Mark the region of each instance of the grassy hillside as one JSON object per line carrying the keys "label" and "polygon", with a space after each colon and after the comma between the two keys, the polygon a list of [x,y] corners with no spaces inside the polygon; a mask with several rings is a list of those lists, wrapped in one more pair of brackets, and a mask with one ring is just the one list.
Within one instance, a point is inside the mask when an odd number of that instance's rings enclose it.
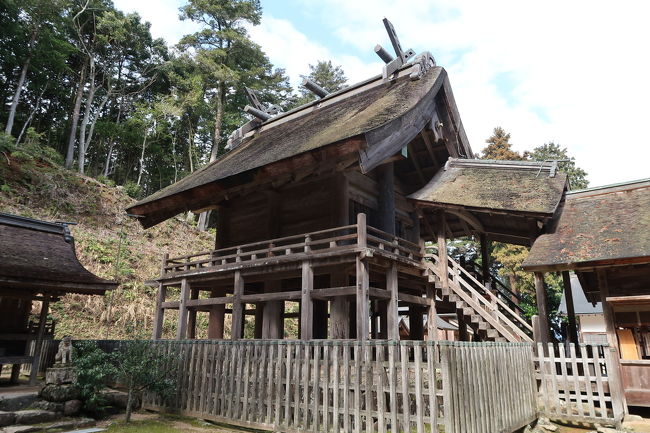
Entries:
{"label": "grassy hillside", "polygon": [[[198,231],[180,218],[170,220],[146,231],[134,220],[125,215],[124,209],[134,201],[122,187],[111,186],[62,168],[57,153],[42,147],[26,145],[20,148],[13,147],[0,136],[0,211],[50,221],[66,221],[78,223],[71,228],[76,241],[76,248],[79,259],[86,268],[102,277],[120,281],[119,288],[105,297],[68,295],[52,307],[52,313],[57,322],[57,336],[68,334],[76,338],[120,338],[133,335],[135,330],[147,334],[151,331],[156,290],[144,286],[144,280],[155,278],[159,273],[161,256],[166,252],[173,256],[209,249],[213,246],[213,234]],[[173,316],[165,324],[166,334],[170,335],[173,330]]]}

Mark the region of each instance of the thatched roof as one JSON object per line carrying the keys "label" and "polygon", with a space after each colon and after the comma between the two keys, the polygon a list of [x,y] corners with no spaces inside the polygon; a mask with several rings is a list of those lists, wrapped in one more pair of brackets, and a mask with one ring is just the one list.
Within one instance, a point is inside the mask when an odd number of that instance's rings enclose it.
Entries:
{"label": "thatched roof", "polygon": [[536,240],[523,266],[527,270],[550,270],[587,269],[599,266],[650,263],[650,179],[646,179],[627,183],[567,193],[565,204],[551,233],[543,235]]}
{"label": "thatched roof", "polygon": [[[364,171],[370,170],[379,162],[372,159],[380,147],[395,153],[408,143],[431,119],[435,95],[447,79],[446,73],[442,67],[433,67],[417,80],[409,79],[409,64],[400,73],[399,78],[386,82],[379,76],[348,88],[290,112],[271,118],[245,136],[243,142],[231,151],[200,170],[138,202],[126,211],[145,217],[139,219],[143,226],[148,227],[185,210],[195,210],[214,202],[216,195],[223,191],[254,180],[260,177],[269,178],[274,172],[259,173],[260,170],[336,144],[356,140],[356,147],[346,147],[347,151],[352,151]],[[320,161],[316,159],[300,161],[300,169],[306,165],[319,165]],[[465,136],[459,124],[459,136]],[[333,158],[337,155],[327,154],[327,158]],[[468,145],[467,152],[472,153]]]}
{"label": "thatched roof", "polygon": [[106,290],[114,289],[118,283],[97,277],[82,266],[76,256],[73,239],[64,225],[26,218],[8,214],[0,213],[0,297],[6,289],[28,290],[34,292],[48,291],[60,294],[65,293],[104,294]]}
{"label": "thatched roof", "polygon": [[550,216],[554,213],[562,198],[567,182],[566,174],[559,172],[553,173],[552,164],[534,162],[458,159],[450,158],[444,169],[439,171],[436,175],[425,187],[409,196],[410,199],[428,204],[458,206],[470,211],[502,211]]}

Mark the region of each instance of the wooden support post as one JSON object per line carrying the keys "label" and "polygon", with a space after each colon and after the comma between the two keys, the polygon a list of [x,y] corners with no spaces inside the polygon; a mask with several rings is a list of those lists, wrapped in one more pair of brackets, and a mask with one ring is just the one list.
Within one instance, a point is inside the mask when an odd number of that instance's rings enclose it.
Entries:
{"label": "wooden support post", "polygon": [[570,275],[568,271],[563,271],[562,274],[563,284],[567,311],[568,325],[568,338],[569,342],[578,344],[579,343],[577,327],[575,313],[573,296],[572,291]]}
{"label": "wooden support post", "polygon": [[357,240],[359,248],[365,248],[367,245],[367,234],[366,213],[358,213],[357,216]]}
{"label": "wooden support post", "polygon": [[228,214],[228,210],[226,206],[219,206],[217,209],[217,215],[215,243],[215,249],[225,248],[229,243],[228,235],[229,231],[228,222],[229,217]]}
{"label": "wooden support post", "polygon": [[409,337],[410,340],[424,340],[424,334],[423,313],[422,308],[418,305],[409,305],[409,328],[410,332]]}
{"label": "wooden support post", "polygon": [[335,220],[335,226],[343,226],[354,223],[354,220],[350,221],[349,202],[349,183],[347,178],[344,173],[340,173],[337,178],[337,183],[335,191],[334,204],[339,205],[338,212],[333,213]]}
{"label": "wooden support post", "polygon": [[300,338],[305,341],[313,339],[313,303],[311,295],[314,283],[313,269],[310,261],[306,260],[302,262],[302,287],[300,313],[300,321],[301,325],[300,332]]}
{"label": "wooden support post", "polygon": [[[196,339],[196,326],[197,310],[193,309],[188,311],[188,339]],[[190,294],[191,292],[190,299],[194,300],[199,298],[199,289],[191,289]]]}
{"label": "wooden support post", "polygon": [[234,280],[234,286],[233,305],[231,329],[231,340],[238,340],[243,337],[244,307],[241,298],[244,292],[244,280],[240,271],[235,271]]}
{"label": "wooden support post", "polygon": [[547,308],[547,301],[546,286],[544,280],[544,274],[540,272],[534,272],[536,295],[539,319],[539,334],[540,342],[546,344],[550,341],[549,324]]}
{"label": "wooden support post", "polygon": [[461,311],[457,311],[457,317],[459,336],[459,341],[469,341],[469,334],[467,328],[467,324],[463,315]]}
{"label": "wooden support post", "polygon": [[533,330],[533,340],[536,342],[541,342],[541,338],[539,329],[540,325],[539,315],[533,315],[531,318],[531,323]]}
{"label": "wooden support post", "polygon": [[426,290],[426,296],[430,303],[427,309],[427,332],[426,341],[437,341],[438,337],[437,332],[438,332],[436,323],[437,319],[436,307],[435,302],[435,287],[432,283],[428,283]]}
{"label": "wooden support post", "polygon": [[489,248],[490,244],[485,233],[480,233],[481,262],[481,268],[483,284],[487,286],[490,282],[490,261]]}
{"label": "wooden support post", "polygon": [[[369,335],[369,266],[367,260],[359,256],[356,260],[356,326],[357,332],[355,337],[359,340],[367,340]],[[365,214],[358,214],[363,215],[365,220]]]}
{"label": "wooden support post", "polygon": [[186,332],[188,319],[187,318],[187,314],[188,312],[186,304],[189,297],[189,285],[188,280],[184,278],[181,282],[181,289],[178,322],[176,340],[182,340],[186,338]]}
{"label": "wooden support post", "polygon": [[[11,368],[11,372],[10,381],[11,384],[18,384],[22,365],[20,364],[13,364]],[[1,371],[1,367],[0,365],[0,369]]]}
{"label": "wooden support post", "polygon": [[608,377],[614,415],[628,414],[628,410],[621,375],[619,344],[614,318],[614,313],[610,303],[606,300],[609,295],[609,287],[607,279],[607,274],[605,269],[599,269],[597,272],[597,278],[606,330],[607,338],[611,355],[612,371],[608,371]]}
{"label": "wooden support post", "polygon": [[[167,288],[160,282],[159,285],[156,301],[156,306],[154,323],[153,336],[154,340],[160,339],[162,335],[164,320],[164,309],[162,308],[162,304],[166,299]],[[160,273],[161,279],[165,273],[165,267],[169,258],[169,253],[164,253],[161,263]]]}
{"label": "wooden support post", "polygon": [[41,305],[41,310],[39,316],[39,323],[36,340],[34,348],[34,353],[30,375],[29,384],[32,386],[36,384],[37,377],[40,365],[45,326],[49,309],[49,297],[45,295]]}
{"label": "wooden support post", "polygon": [[160,283],[159,286],[156,301],[156,307],[154,323],[153,335],[153,339],[156,340],[160,339],[162,336],[164,321],[164,315],[165,311],[162,307],[162,303],[165,302],[166,297],[167,287]]}
{"label": "wooden support post", "polygon": [[441,212],[439,216],[437,231],[438,254],[439,258],[440,273],[442,277],[441,279],[441,283],[443,287],[449,287],[448,268],[448,260],[446,238],[446,220],[444,212]]}
{"label": "wooden support post", "polygon": [[378,219],[379,229],[391,234],[395,235],[395,222],[396,218],[395,199],[394,164],[391,162],[377,166],[378,192]]}
{"label": "wooden support post", "polygon": [[399,340],[399,323],[398,300],[398,278],[397,263],[393,261],[388,269],[386,277],[386,287],[390,294],[387,309],[387,338],[390,340]]}
{"label": "wooden support post", "polygon": [[[262,339],[280,339],[284,338],[284,301],[267,301],[264,306],[262,330]],[[267,293],[276,292],[281,290],[281,280],[271,280],[264,283],[264,292]]]}
{"label": "wooden support post", "polygon": [[[210,307],[208,323],[208,339],[223,339],[224,337],[225,304],[217,304]],[[223,296],[224,295],[223,291],[213,289],[211,292],[211,297]]]}
{"label": "wooden support post", "polygon": [[[350,326],[349,322],[350,310],[350,302],[348,298],[344,296],[337,296],[332,300],[331,305],[330,319],[331,337],[333,339],[350,339]],[[333,287],[344,287],[349,285],[349,278],[346,272],[332,274],[330,281]]]}
{"label": "wooden support post", "polygon": [[255,304],[254,323],[254,339],[261,339],[263,334],[263,319],[265,307],[265,303],[259,302]]}

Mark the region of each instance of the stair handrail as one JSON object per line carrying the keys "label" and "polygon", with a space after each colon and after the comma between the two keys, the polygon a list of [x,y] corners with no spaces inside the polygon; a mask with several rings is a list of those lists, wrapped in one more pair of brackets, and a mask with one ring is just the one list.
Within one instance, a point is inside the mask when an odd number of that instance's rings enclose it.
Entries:
{"label": "stair handrail", "polygon": [[519,315],[507,306],[508,305],[504,302],[486,286],[480,282],[466,270],[455,261],[449,257],[449,261],[452,263],[453,267],[460,269],[460,272],[469,280],[483,288],[488,296],[497,304],[511,315],[527,329],[532,333],[533,329],[531,325],[524,319]]}
{"label": "stair handrail", "polygon": [[[453,290],[479,314],[503,336],[507,338],[511,341],[516,341],[522,339],[526,341],[532,341],[528,335],[513,323],[502,313],[498,309],[494,304],[470,285],[462,278],[454,278],[456,276],[460,277],[459,269],[463,269],[452,259],[448,257],[448,273],[452,278],[449,278],[449,287]],[[424,262],[428,269],[440,278],[441,277],[440,260],[438,256],[434,254],[426,254],[424,258],[430,258],[435,261],[435,265],[425,260]],[[496,313],[496,317],[490,313]],[[456,284],[456,288],[452,287]]]}

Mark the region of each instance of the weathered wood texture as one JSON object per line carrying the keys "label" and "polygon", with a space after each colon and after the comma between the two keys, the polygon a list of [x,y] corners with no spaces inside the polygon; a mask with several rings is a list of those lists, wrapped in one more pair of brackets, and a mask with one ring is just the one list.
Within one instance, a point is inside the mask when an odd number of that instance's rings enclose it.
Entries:
{"label": "weathered wood texture", "polygon": [[[431,432],[444,431],[450,433],[512,431],[534,420],[536,416],[532,347],[528,344],[485,344],[377,341],[370,344],[357,341],[285,341],[227,342],[197,341],[190,342],[156,341],[158,350],[177,353],[180,365],[177,374],[177,393],[165,399],[152,395],[145,396],[145,408],[164,409],[225,423],[278,432]],[[513,378],[509,371],[515,367],[519,373]]]}
{"label": "weathered wood texture", "polygon": [[614,423],[621,420],[624,414],[623,400],[615,394],[617,376],[612,358],[616,353],[607,346],[570,344],[564,345],[546,344],[538,343],[534,360],[536,365],[536,378],[539,384],[539,392],[540,412],[551,419],[581,422],[597,422]]}

